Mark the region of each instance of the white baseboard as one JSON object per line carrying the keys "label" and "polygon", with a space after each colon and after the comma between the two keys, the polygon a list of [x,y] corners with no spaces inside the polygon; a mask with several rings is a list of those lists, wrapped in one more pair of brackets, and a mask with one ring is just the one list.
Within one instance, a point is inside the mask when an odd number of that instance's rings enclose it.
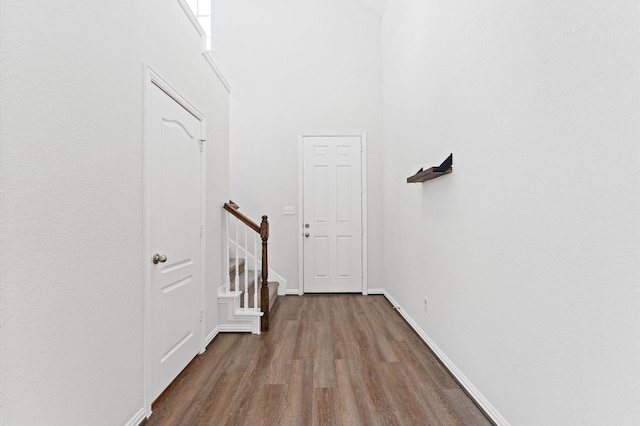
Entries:
{"label": "white baseboard", "polygon": [[142,408],[126,423],[125,422],[125,426],[139,426],[145,419],[145,410],[146,409]]}
{"label": "white baseboard", "polygon": [[251,324],[223,324],[219,326],[219,331],[224,333],[229,332],[245,332],[255,334],[260,334],[259,332],[255,333],[255,325]]}
{"label": "white baseboard", "polygon": [[286,295],[300,295],[299,290],[297,289],[286,289]]}
{"label": "white baseboard", "polygon": [[465,390],[498,426],[509,426],[508,422],[486,398],[482,394],[462,372],[446,355],[425,332],[408,314],[386,290],[382,289],[370,289],[369,294],[383,294],[405,320],[416,332],[425,343]]}

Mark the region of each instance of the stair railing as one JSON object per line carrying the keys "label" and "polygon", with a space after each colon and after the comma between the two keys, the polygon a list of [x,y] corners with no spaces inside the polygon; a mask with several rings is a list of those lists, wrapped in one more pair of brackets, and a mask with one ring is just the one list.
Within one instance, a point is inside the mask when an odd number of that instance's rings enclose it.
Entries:
{"label": "stair railing", "polygon": [[[268,253],[269,224],[267,215],[263,215],[260,226],[241,212],[237,204],[230,200],[224,204],[224,209],[228,212],[227,219],[227,237],[228,247],[225,251],[228,265],[234,260],[234,276],[233,289],[230,280],[226,281],[226,291],[236,291],[241,288],[240,281],[240,260],[244,259],[245,264],[243,305],[245,310],[253,310],[262,312],[261,323],[261,331],[268,331],[269,325]],[[253,308],[249,308],[249,283],[247,269],[250,261],[253,257],[254,275],[253,280]],[[257,271],[260,266],[261,280],[260,291],[258,291],[258,276]],[[249,233],[253,231],[253,238],[249,238]],[[249,247],[249,240],[253,240],[253,244]],[[259,246],[258,237],[262,241]],[[260,256],[257,254],[261,246]]]}

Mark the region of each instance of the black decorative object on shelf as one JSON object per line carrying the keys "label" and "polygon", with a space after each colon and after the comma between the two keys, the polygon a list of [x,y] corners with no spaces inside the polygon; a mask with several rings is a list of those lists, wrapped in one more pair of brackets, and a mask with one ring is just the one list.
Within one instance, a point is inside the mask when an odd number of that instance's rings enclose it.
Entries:
{"label": "black decorative object on shelf", "polygon": [[423,182],[442,176],[446,174],[452,173],[452,158],[453,154],[450,154],[439,166],[435,166],[423,171],[423,167],[414,175],[407,178],[407,183],[419,183]]}

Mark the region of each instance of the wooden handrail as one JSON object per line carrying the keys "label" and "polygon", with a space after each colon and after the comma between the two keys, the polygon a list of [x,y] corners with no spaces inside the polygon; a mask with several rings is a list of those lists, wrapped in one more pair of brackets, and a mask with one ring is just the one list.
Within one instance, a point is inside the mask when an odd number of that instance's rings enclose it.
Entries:
{"label": "wooden handrail", "polygon": [[234,203],[230,200],[231,201],[224,204],[224,209],[226,210],[256,232],[260,234],[261,232],[261,227],[258,225],[248,217],[239,211],[239,207]]}

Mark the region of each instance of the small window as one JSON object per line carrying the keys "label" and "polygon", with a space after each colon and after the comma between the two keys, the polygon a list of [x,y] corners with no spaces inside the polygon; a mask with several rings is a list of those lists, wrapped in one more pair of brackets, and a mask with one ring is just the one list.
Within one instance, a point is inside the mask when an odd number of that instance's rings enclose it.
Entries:
{"label": "small window", "polygon": [[200,25],[204,31],[206,35],[206,50],[212,50],[212,15],[211,11],[212,7],[212,0],[186,0],[186,2],[189,6],[193,13],[196,17]]}

